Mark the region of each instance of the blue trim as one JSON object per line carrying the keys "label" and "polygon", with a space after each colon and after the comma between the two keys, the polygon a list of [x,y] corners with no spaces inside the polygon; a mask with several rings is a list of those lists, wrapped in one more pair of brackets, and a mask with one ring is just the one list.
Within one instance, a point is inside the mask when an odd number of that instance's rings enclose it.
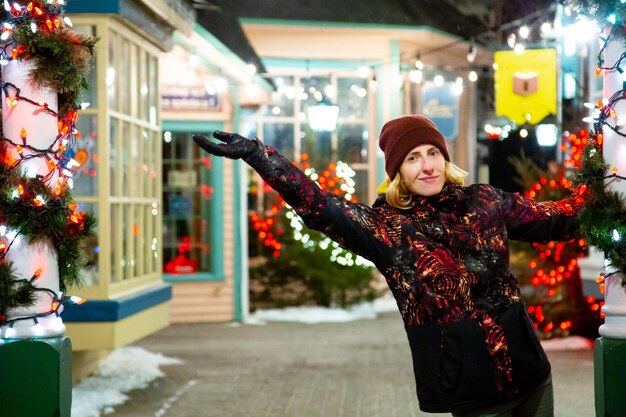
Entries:
{"label": "blue trim", "polygon": [[223,122],[219,121],[190,120],[189,120],[164,120],[162,123],[162,131],[185,132],[201,133],[210,136],[214,130],[218,130],[223,128]]}
{"label": "blue trim", "polygon": [[[376,94],[376,131],[380,132],[384,123],[383,115],[384,109],[384,99],[383,94]],[[379,155],[377,151],[377,179],[376,183],[379,184],[387,178],[386,173],[384,169],[384,155]],[[376,67],[375,72],[376,80],[378,81],[379,85],[383,85],[384,81],[384,72],[382,67]]]}
{"label": "blue trim", "polygon": [[209,272],[200,272],[193,274],[163,274],[162,277],[165,282],[191,282],[206,281],[219,282],[224,281],[224,275],[222,270],[222,274],[218,274]]}
{"label": "blue trim", "polygon": [[243,317],[242,286],[243,276],[243,263],[244,265],[242,242],[241,236],[242,232],[242,226],[239,220],[241,215],[241,199],[240,195],[242,186],[241,173],[240,175],[242,161],[238,160],[233,163],[234,175],[234,197],[233,201],[234,219],[234,229],[235,243],[234,247],[235,251],[234,256],[235,261],[233,274],[234,278],[233,283],[233,293],[234,299],[233,312],[235,321],[241,321]]}
{"label": "blue trim", "polygon": [[80,305],[74,305],[66,306],[61,316],[64,322],[113,322],[118,321],[168,301],[172,298],[172,289],[170,284],[162,284],[157,287],[129,296],[112,300],[89,300]]}
{"label": "blue trim", "polygon": [[396,86],[397,80],[397,76],[401,73],[400,69],[401,61],[401,53],[399,43],[397,40],[392,40],[390,44],[391,64],[393,74],[391,75],[391,79],[387,80],[389,89],[391,95],[390,106],[390,118],[393,119],[399,117],[404,111],[401,109],[402,97],[400,93],[402,91]]}
{"label": "blue trim", "polygon": [[[242,188],[241,168],[242,160],[235,160],[233,164],[234,176],[233,198],[234,228],[234,238],[235,242],[234,249],[233,294],[234,298],[233,303],[233,314],[235,322],[243,320],[242,298],[243,264],[244,264],[242,243],[247,245],[247,237],[245,243],[241,241],[242,227],[240,220],[241,216],[241,194]],[[241,113],[239,98],[239,90],[238,86],[233,86],[233,114],[232,121],[234,130],[238,132],[241,131],[240,119]]]}
{"label": "blue trim", "polygon": [[210,237],[212,258],[212,274],[225,280],[224,267],[224,221],[223,217],[224,197],[223,174],[224,170],[223,165],[223,158],[211,155],[210,185],[214,187],[214,192],[211,202],[210,220],[212,228],[212,232]]}
{"label": "blue trim", "polygon": [[387,179],[387,175],[385,170],[384,167],[385,165],[384,160],[384,156],[377,156],[377,168],[376,173],[377,179],[376,184],[378,185],[382,183],[383,181]]}
{"label": "blue trim", "polygon": [[65,7],[65,13],[120,13],[120,1],[110,0],[91,0],[89,1],[70,1]]}
{"label": "blue trim", "polygon": [[[243,73],[247,73],[247,62],[243,61],[239,56],[232,51],[201,25],[195,22],[194,29],[195,33],[197,34],[215,48],[226,57],[230,60],[230,65],[237,65]],[[269,83],[259,74],[254,74],[253,78],[256,84],[263,88],[266,92],[270,93],[274,91],[274,87]],[[203,55],[202,50],[198,50],[194,48],[192,51],[199,55]],[[178,39],[183,40],[179,37]]]}
{"label": "blue trim", "polygon": [[218,73],[222,70],[203,54],[203,52],[194,46],[183,37],[177,30],[173,35],[174,43],[179,45],[186,49],[190,52],[197,56],[204,67],[211,72]]}

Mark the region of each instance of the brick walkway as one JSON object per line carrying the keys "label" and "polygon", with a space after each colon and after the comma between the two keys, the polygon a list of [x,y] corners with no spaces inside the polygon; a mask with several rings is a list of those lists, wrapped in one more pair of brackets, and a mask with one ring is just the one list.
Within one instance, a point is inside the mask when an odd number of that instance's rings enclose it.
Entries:
{"label": "brick walkway", "polygon": [[[336,417],[394,417],[451,416],[447,414],[430,414],[419,411],[415,395],[408,343],[398,314],[388,313],[375,320],[336,324],[307,325],[288,323],[271,323],[265,326],[213,324],[174,325],[135,344],[148,350],[184,360],[186,364],[163,367],[166,377],[156,380],[150,388],[131,393],[131,399],[125,404],[116,408],[113,417]],[[594,415],[593,394],[593,355],[591,350],[548,352],[553,365],[555,389],[556,417],[590,417]]]}

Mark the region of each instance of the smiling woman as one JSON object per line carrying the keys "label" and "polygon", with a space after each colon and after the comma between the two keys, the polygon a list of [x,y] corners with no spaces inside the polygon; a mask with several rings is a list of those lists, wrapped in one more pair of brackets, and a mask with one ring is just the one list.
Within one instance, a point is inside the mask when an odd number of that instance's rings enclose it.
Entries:
{"label": "smiling woman", "polygon": [[441,191],[445,183],[445,173],[446,161],[441,152],[436,146],[430,145],[420,145],[410,151],[400,168],[399,174],[401,175],[408,190],[415,194],[425,196],[429,196],[437,194]]}
{"label": "smiling woman", "polygon": [[393,181],[388,180],[379,187],[379,192],[386,194],[387,202],[394,207],[401,209],[408,209],[412,204],[412,195],[431,196],[441,192],[445,184],[450,183],[463,184],[463,179],[469,174],[450,162],[447,144],[443,136],[430,119],[419,115],[412,115],[395,119],[385,124],[381,132],[379,144],[385,155],[385,169],[388,175]]}
{"label": "smiling woman", "polygon": [[[462,186],[463,172],[451,163],[445,140],[433,122],[424,116],[414,115],[391,120],[382,128],[379,143],[385,157],[385,169],[389,177],[372,207],[350,201],[322,189],[274,148],[236,134],[215,131],[212,136],[224,143],[216,143],[201,135],[193,135],[195,142],[212,155],[245,160],[284,199],[311,229],[319,230],[345,248],[373,262],[385,278],[399,308],[411,348],[418,400],[422,410],[428,412],[452,412],[454,417],[507,416],[550,417],[554,415],[550,365],[522,302],[519,285],[509,268],[508,238],[527,241],[568,240],[575,236],[577,225],[576,218],[582,199],[572,199],[555,202],[539,202],[483,184]],[[394,204],[394,195],[400,198],[401,205]]]}

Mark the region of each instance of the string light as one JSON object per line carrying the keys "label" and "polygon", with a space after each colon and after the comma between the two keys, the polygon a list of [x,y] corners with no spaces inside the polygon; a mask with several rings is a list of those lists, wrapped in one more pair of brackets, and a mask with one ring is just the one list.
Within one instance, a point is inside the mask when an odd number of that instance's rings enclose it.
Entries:
{"label": "string light", "polygon": [[420,55],[418,54],[416,59],[415,64],[416,69],[421,70],[425,69],[424,68],[424,64],[420,58]]}
{"label": "string light", "polygon": [[513,33],[512,33],[508,35],[507,40],[507,44],[510,48],[514,48],[516,43],[516,35]]}
{"label": "string light", "polygon": [[413,82],[417,84],[419,84],[422,82],[423,78],[423,73],[421,70],[415,69],[416,70],[411,70],[409,73],[409,79]]}
{"label": "string light", "polygon": [[[373,266],[370,262],[343,249],[326,237],[322,237],[319,241],[313,238],[311,234],[305,232],[304,222],[278,195],[279,202],[271,207],[269,214],[264,216],[254,213],[250,215],[251,227],[256,231],[259,241],[272,252],[272,256],[276,257],[280,256],[283,246],[279,239],[285,232],[282,228],[282,223],[275,220],[281,210],[286,209],[285,216],[289,223],[294,240],[298,241],[305,248],[311,249],[317,247],[324,251],[330,252],[329,259],[333,262],[347,266],[355,265],[362,266]],[[308,164],[309,154],[301,153],[301,162],[294,163],[312,180],[316,182],[323,191],[341,196],[346,200],[354,202],[355,184],[354,177],[356,173],[349,165],[341,161],[329,164],[322,172],[318,172]],[[254,187],[251,192],[256,194],[257,190]]]}
{"label": "string light", "polygon": [[[93,217],[76,211],[77,206],[71,203],[71,197],[67,192],[72,183],[72,170],[79,166],[78,162],[67,155],[67,150],[71,149],[80,135],[76,126],[78,104],[71,102],[62,115],[43,101],[36,101],[23,95],[19,86],[1,80],[0,85],[8,112],[19,105],[35,107],[33,113],[45,113],[59,120],[58,132],[50,139],[52,143],[45,150],[30,145],[28,126],[21,127],[18,138],[0,137],[0,145],[3,149],[0,161],[0,200],[3,210],[8,206],[12,212],[24,214],[13,222],[11,232],[4,223],[0,229],[0,263],[7,262],[12,245],[21,241],[21,235],[30,236],[33,226],[40,238],[50,234],[63,237],[62,247],[57,247],[61,292],[38,286],[43,279],[44,267],[38,266],[29,278],[21,278],[11,270],[3,268],[2,283],[8,283],[11,289],[8,293],[32,294],[36,300],[47,294],[50,298],[50,307],[45,311],[17,317],[0,317],[0,324],[4,326],[4,337],[20,336],[13,327],[16,322],[30,320],[37,335],[44,333],[41,317],[52,316],[52,321],[46,321],[46,329],[63,330],[63,324],[59,316],[61,305],[84,302],[80,299],[63,295],[64,283],[75,283],[79,281],[78,269],[81,265],[72,264],[83,239],[93,227]],[[60,0],[21,3],[17,1],[10,3],[4,0],[5,20],[0,27],[3,46],[0,50],[0,64],[7,65],[13,59],[29,59],[37,54],[29,45],[20,45],[13,36],[19,26],[36,34],[41,31],[62,29],[64,25],[71,26],[71,21],[62,16],[64,1]],[[24,163],[36,159],[42,162],[43,174],[34,173],[32,178],[19,172]],[[76,92],[80,87],[77,82],[76,86],[68,85],[68,92]],[[67,216],[66,223],[49,220]],[[73,47],[83,48],[82,39],[79,43],[72,41]],[[48,184],[54,175],[59,175],[55,184]],[[37,164],[30,164],[25,171],[31,171]],[[2,299],[4,310],[8,301],[16,301]],[[81,66],[78,62],[71,62],[67,65]],[[42,35],[31,35],[35,38]]]}
{"label": "string light", "polygon": [[528,38],[530,34],[530,30],[528,26],[524,25],[522,26],[521,26],[519,30],[519,34],[522,39],[528,39]]}
{"label": "string light", "polygon": [[[530,297],[528,311],[534,323],[535,328],[549,336],[557,335],[567,335],[571,329],[574,321],[554,311],[562,312],[563,294],[566,290],[562,289],[564,285],[569,285],[570,279],[578,279],[579,270],[578,259],[586,251],[587,241],[582,238],[564,242],[549,242],[545,244],[533,244],[533,255],[527,265],[530,272],[529,283],[535,287],[543,287],[535,292],[538,298],[534,303]],[[564,169],[550,176],[543,176],[530,185],[525,195],[532,198],[555,199],[555,193],[562,193],[567,194],[573,191],[574,198],[577,204],[583,204],[585,200],[579,196],[586,194],[587,190],[585,184],[576,186]],[[584,148],[589,142],[589,133],[583,130],[572,133],[567,132],[563,136],[561,150],[565,155],[565,167],[572,168],[580,168],[583,161]],[[602,317],[600,310],[603,303],[598,301],[593,297],[587,297],[583,302],[597,319]]]}
{"label": "string light", "polygon": [[466,57],[467,61],[471,64],[472,63],[474,63],[476,57],[477,51],[476,46],[473,40],[472,41],[470,45],[468,53]]}

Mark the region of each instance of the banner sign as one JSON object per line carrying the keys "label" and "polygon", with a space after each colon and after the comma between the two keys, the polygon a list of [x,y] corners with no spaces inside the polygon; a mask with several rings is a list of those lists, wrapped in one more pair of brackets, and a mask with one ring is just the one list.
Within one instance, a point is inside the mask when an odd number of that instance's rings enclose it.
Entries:
{"label": "banner sign", "polygon": [[209,94],[204,86],[189,86],[171,85],[162,87],[162,108],[168,110],[189,110],[212,111],[219,111],[221,108],[221,103],[218,94]]}
{"label": "banner sign", "polygon": [[557,90],[556,51],[552,49],[534,49],[518,54],[514,51],[501,51],[495,52],[495,71],[494,75],[495,87],[496,115],[505,117],[515,122],[519,125],[526,123],[533,125],[538,123],[548,115],[556,115],[557,107]]}
{"label": "banner sign", "polygon": [[433,121],[447,141],[453,141],[459,136],[459,121],[460,117],[459,100],[460,96],[458,90],[454,88],[456,83],[445,83],[439,87],[433,83],[426,83],[422,91],[422,106],[421,104],[422,113]]}

